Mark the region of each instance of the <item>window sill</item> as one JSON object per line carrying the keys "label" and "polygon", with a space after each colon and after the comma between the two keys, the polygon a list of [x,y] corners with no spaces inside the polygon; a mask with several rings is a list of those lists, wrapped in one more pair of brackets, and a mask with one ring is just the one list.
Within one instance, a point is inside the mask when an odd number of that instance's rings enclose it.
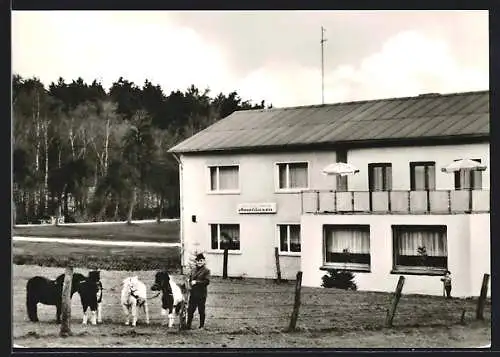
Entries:
{"label": "window sill", "polygon": [[277,189],[275,190],[275,194],[293,194],[300,193],[305,190],[308,190],[308,188],[293,188],[291,189]]}
{"label": "window sill", "polygon": [[[210,250],[206,252],[208,253],[206,254],[220,254],[220,255],[224,254],[224,250]],[[242,253],[242,251],[240,250],[228,250],[228,255],[241,255]]]}
{"label": "window sill", "polygon": [[371,269],[369,265],[364,267],[360,266],[356,267],[350,266],[352,267],[346,266],[345,267],[343,263],[338,265],[324,265],[319,268],[319,269],[323,271],[334,270],[332,269],[338,270],[354,272],[367,273],[371,273]]}
{"label": "window sill", "polygon": [[439,268],[431,269],[420,268],[406,267],[402,267],[400,268],[396,268],[391,270],[390,272],[391,274],[404,275],[414,275],[435,276],[442,276],[447,269],[446,268],[438,269]]}
{"label": "window sill", "polygon": [[300,257],[301,255],[301,253],[299,252],[281,252],[280,250],[279,255],[279,256],[283,256],[296,257]]}
{"label": "window sill", "polygon": [[207,194],[210,195],[238,195],[241,193],[240,190],[227,190],[225,191],[208,191]]}

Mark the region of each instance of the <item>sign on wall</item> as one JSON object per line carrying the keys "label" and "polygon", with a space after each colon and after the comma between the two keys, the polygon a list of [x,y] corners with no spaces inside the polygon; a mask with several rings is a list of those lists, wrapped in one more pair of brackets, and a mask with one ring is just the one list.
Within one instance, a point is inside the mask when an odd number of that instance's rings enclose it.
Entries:
{"label": "sign on wall", "polygon": [[276,203],[246,203],[242,204],[238,204],[238,213],[241,214],[255,214],[276,213]]}

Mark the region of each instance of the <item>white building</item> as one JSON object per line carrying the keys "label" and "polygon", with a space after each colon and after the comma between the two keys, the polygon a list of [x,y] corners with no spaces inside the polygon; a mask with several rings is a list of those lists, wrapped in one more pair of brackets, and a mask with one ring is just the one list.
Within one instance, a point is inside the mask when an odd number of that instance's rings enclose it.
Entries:
{"label": "white building", "polygon": [[[181,189],[181,239],[183,247],[183,265],[187,264],[192,252],[201,250],[207,257],[207,263],[214,275],[222,275],[223,257],[220,242],[227,236],[232,238],[228,261],[228,276],[276,278],[274,247],[278,248],[283,279],[294,279],[298,270],[303,271],[303,286],[320,286],[326,268],[353,270],[359,290],[393,291],[400,275],[407,276],[404,292],[441,295],[443,290],[440,277],[446,269],[452,272],[454,296],[479,295],[483,273],[490,273],[489,170],[472,172],[444,173],[440,169],[455,160],[471,158],[489,166],[489,92],[482,91],[442,95],[434,94],[412,97],[289,108],[279,108],[236,112],[175,146],[170,151],[180,158]],[[359,169],[358,174],[339,178],[322,174],[322,169],[332,162],[348,162]],[[424,246],[427,254],[421,254]]]}

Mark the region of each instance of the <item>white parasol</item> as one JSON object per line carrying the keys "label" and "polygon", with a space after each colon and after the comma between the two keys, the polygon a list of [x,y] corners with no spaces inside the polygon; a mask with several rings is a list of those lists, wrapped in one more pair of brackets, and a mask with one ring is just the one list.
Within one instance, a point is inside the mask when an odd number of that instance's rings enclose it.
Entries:
{"label": "white parasol", "polygon": [[327,165],[322,172],[326,175],[336,175],[343,176],[352,175],[357,173],[360,171],[354,165],[346,163],[338,162]]}
{"label": "white parasol", "polygon": [[447,173],[451,173],[461,171],[482,171],[486,170],[487,166],[476,161],[469,159],[461,159],[456,161],[455,161],[445,167],[442,168],[441,171]]}

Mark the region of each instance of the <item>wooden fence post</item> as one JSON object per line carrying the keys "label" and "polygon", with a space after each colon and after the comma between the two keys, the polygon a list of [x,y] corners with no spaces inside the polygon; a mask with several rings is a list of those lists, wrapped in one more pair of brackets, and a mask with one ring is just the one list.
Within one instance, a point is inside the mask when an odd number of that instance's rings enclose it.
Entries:
{"label": "wooden fence post", "polygon": [[302,271],[298,271],[296,276],[295,295],[294,305],[288,329],[288,331],[292,331],[295,330],[298,317],[299,310],[300,304],[300,299],[302,280]]}
{"label": "wooden fence post", "polygon": [[179,330],[186,330],[187,328],[187,308],[189,303],[190,285],[189,276],[185,276],[185,287],[186,289],[184,293],[184,300],[182,304],[181,305],[181,309],[179,315]]}
{"label": "wooden fence post", "polygon": [[405,277],[400,275],[397,285],[393,299],[390,307],[387,313],[386,320],[386,324],[385,322],[386,327],[392,327],[392,324],[393,320],[396,310],[397,305],[400,299],[403,286],[405,281]]}
{"label": "wooden fence post", "polygon": [[224,248],[223,257],[223,279],[227,279],[228,275],[227,271],[228,265],[228,247],[226,247]]}
{"label": "wooden fence post", "polygon": [[275,247],[274,251],[275,255],[276,268],[277,274],[277,283],[280,284],[281,282],[281,273],[280,266],[279,251],[278,247]]}
{"label": "wooden fence post", "polygon": [[66,267],[61,299],[62,297],[61,323],[60,332],[60,336],[65,337],[72,335],[70,323],[71,317],[71,293],[73,273],[73,267]]}
{"label": "wooden fence post", "polygon": [[466,308],[462,309],[461,317],[460,319],[460,323],[463,325],[465,325],[465,319],[466,309],[464,309]]}
{"label": "wooden fence post", "polygon": [[480,294],[478,301],[476,313],[476,319],[484,320],[483,313],[484,309],[484,305],[486,298],[489,279],[489,274],[484,273],[483,278]]}

